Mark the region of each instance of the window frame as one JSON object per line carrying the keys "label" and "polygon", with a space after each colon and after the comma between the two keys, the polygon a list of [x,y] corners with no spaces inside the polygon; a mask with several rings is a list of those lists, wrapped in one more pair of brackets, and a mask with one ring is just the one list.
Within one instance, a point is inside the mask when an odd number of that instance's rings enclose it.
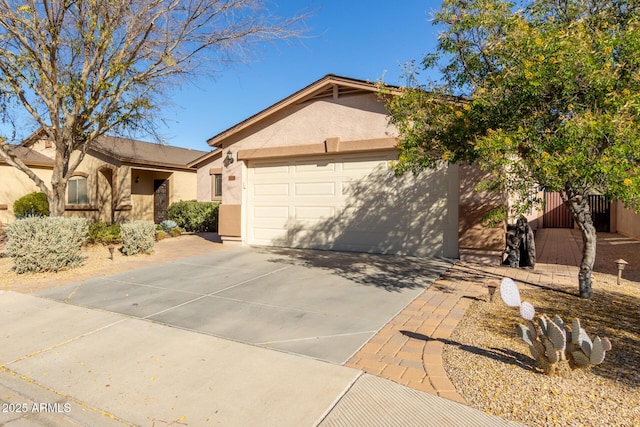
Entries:
{"label": "window frame", "polygon": [[210,190],[211,194],[210,199],[213,201],[222,201],[223,187],[223,173],[222,168],[209,168],[209,174],[211,178],[211,185]]}
{"label": "window frame", "polygon": [[221,198],[222,196],[222,175],[221,173],[219,174],[214,174],[212,175],[213,179],[213,187],[212,196],[214,199]]}
{"label": "window frame", "polygon": [[[70,177],[67,183],[66,199],[67,205],[76,206],[89,206],[89,187],[88,176],[78,174]],[[85,194],[83,198],[81,198],[78,189],[79,187],[77,183],[84,182],[84,187]],[[73,200],[71,198],[72,185],[71,184],[73,181],[75,184],[75,196]]]}

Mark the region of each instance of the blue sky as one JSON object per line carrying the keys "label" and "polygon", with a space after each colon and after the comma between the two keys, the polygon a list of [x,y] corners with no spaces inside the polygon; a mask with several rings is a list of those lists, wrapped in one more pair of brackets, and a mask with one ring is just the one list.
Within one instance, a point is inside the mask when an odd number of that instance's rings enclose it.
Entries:
{"label": "blue sky", "polygon": [[272,12],[279,15],[292,14],[301,8],[314,9],[314,14],[306,21],[307,35],[299,40],[277,42],[255,51],[251,61],[222,71],[216,79],[209,78],[186,84],[169,95],[174,105],[161,110],[164,123],[157,129],[169,145],[208,151],[207,139],[245,119],[328,74],[334,74],[366,80],[376,81],[382,78],[386,83],[398,84],[403,64],[412,59],[419,60],[434,49],[438,31],[431,23],[432,14],[439,8],[440,1],[399,0],[395,2],[379,2],[359,0],[319,0],[311,1],[279,0]]}

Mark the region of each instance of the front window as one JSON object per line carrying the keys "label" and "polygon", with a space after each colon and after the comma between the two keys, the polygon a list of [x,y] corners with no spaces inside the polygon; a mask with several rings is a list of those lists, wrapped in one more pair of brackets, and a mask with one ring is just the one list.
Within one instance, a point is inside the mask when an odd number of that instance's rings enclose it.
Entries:
{"label": "front window", "polygon": [[87,178],[83,177],[72,177],[68,182],[67,191],[68,195],[67,199],[67,203],[73,205],[84,205],[88,204],[88,191]]}
{"label": "front window", "polygon": [[214,189],[213,193],[213,197],[221,197],[222,195],[222,174],[214,174],[213,177],[214,182],[213,183],[213,189]]}

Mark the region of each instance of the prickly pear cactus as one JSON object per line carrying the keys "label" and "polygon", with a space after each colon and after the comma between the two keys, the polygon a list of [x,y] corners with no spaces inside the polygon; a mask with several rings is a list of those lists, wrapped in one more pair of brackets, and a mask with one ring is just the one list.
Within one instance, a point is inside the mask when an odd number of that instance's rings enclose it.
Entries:
{"label": "prickly pear cactus", "polygon": [[516,284],[510,278],[504,278],[501,283],[500,290],[502,299],[508,306],[519,307],[521,317],[527,321],[525,325],[520,323],[517,328],[518,335],[528,345],[532,356],[538,365],[546,374],[551,375],[555,373],[559,362],[567,362],[572,369],[587,368],[602,363],[607,351],[611,350],[611,342],[606,338],[597,337],[592,341],[585,330],[581,327],[579,319],[574,319],[570,327],[556,314],[552,320],[545,314],[539,315],[535,323],[535,312],[533,305],[520,299],[520,294]]}

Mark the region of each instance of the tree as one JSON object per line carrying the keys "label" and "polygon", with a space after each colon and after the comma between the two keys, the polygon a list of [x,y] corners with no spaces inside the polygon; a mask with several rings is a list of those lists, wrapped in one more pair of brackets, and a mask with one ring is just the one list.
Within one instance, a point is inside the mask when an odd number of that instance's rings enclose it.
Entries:
{"label": "tree", "polygon": [[[443,27],[435,53],[426,56],[419,65],[411,64],[407,71],[407,84],[388,103],[390,120],[400,131],[398,173],[431,167],[437,159],[476,162],[491,175],[483,187],[519,196],[516,206],[521,214],[538,202],[538,187],[560,192],[582,234],[583,250],[579,274],[580,297],[592,298],[592,269],[595,261],[596,237],[589,210],[588,195],[598,191],[624,202],[629,207],[640,208],[640,20],[640,5],[623,1],[585,0],[535,0],[521,5],[498,0],[445,0],[434,22]],[[425,84],[420,83],[421,71],[439,70],[439,77]]]}
{"label": "tree", "polygon": [[0,158],[28,175],[47,196],[52,217],[64,214],[67,182],[95,140],[106,133],[118,133],[132,129],[152,131],[164,89],[199,71],[209,71],[239,57],[251,44],[300,35],[298,25],[305,16],[282,19],[270,16],[259,0],[0,0],[0,93],[6,116],[13,109],[24,112],[55,146],[55,159],[50,188],[22,161],[6,138],[0,138]]}

